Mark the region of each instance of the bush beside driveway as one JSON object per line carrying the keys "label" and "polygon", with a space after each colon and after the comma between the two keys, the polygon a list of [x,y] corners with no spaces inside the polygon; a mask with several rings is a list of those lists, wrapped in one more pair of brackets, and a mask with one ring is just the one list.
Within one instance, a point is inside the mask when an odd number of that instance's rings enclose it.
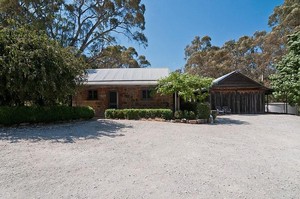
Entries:
{"label": "bush beside driveway", "polygon": [[0,198],[149,198],[297,198],[300,194],[300,117],[287,115],[226,115],[218,118],[218,123],[213,125],[196,125],[162,122],[115,120],[97,120],[64,124],[15,128],[0,128]]}

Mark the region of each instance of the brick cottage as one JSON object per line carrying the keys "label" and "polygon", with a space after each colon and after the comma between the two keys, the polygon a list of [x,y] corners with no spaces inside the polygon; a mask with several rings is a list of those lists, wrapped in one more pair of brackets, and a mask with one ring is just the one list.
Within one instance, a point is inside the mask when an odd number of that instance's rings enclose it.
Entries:
{"label": "brick cottage", "polygon": [[97,117],[104,117],[105,110],[111,108],[121,109],[130,108],[168,108],[173,109],[174,105],[174,100],[172,95],[161,95],[154,92],[156,86],[159,79],[163,78],[169,75],[169,70],[166,68],[120,68],[118,69],[89,69],[87,72],[87,78],[80,91],[73,97],[72,104],[74,106],[90,106],[94,108]]}

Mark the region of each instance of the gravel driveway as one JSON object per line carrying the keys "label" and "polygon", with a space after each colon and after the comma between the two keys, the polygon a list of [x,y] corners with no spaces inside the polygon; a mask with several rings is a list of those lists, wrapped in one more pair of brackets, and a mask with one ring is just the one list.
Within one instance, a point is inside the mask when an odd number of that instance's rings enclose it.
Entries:
{"label": "gravel driveway", "polygon": [[300,117],[287,115],[232,115],[220,117],[217,124],[211,125],[198,125],[158,122],[136,121],[98,120],[68,124],[49,125],[41,127],[0,128],[0,198],[173,198],[299,198],[300,194]]}

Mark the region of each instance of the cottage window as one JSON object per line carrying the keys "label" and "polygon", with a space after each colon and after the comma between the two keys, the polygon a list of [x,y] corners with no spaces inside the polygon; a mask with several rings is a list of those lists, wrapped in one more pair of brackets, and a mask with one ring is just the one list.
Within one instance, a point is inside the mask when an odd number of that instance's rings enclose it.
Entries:
{"label": "cottage window", "polygon": [[97,90],[89,90],[88,93],[88,100],[97,100],[98,98],[98,94]]}
{"label": "cottage window", "polygon": [[147,89],[146,90],[142,90],[142,99],[144,100],[151,99],[152,98],[151,91],[152,90]]}

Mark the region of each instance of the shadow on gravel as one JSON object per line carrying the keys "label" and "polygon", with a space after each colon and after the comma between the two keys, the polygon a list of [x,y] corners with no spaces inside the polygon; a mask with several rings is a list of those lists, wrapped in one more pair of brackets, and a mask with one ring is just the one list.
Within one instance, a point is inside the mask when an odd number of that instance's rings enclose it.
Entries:
{"label": "shadow on gravel", "polygon": [[128,128],[132,128],[132,126],[125,125],[120,123],[108,120],[93,120],[91,121],[87,121],[75,122],[64,124],[54,124],[42,126],[11,127],[7,128],[0,128],[0,140],[5,140],[15,143],[21,141],[30,141],[35,142],[48,140],[53,142],[62,143],[74,143],[78,140],[94,139],[98,139],[104,136],[113,138],[125,135],[121,133],[121,129]]}
{"label": "shadow on gravel", "polygon": [[233,119],[229,117],[217,117],[217,122],[214,124],[218,125],[222,125],[226,124],[233,125],[247,125],[251,123],[245,121]]}

